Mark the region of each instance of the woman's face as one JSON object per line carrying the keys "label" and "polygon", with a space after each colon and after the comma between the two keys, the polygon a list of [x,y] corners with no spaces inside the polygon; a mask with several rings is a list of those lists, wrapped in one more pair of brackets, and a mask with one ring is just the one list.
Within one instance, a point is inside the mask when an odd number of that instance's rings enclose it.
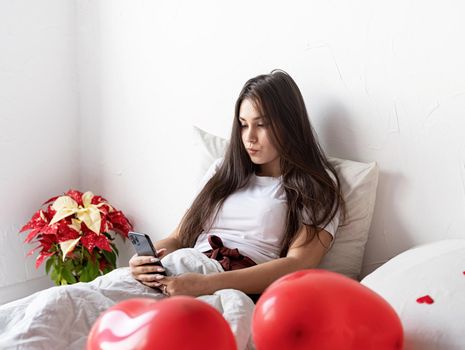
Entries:
{"label": "woman's face", "polygon": [[280,158],[276,149],[269,138],[270,129],[267,120],[261,116],[259,112],[255,107],[252,101],[248,99],[244,99],[241,104],[239,112],[239,118],[241,126],[242,141],[253,163],[260,166],[260,171],[259,175],[266,176],[274,176],[276,177],[281,175],[280,168]]}

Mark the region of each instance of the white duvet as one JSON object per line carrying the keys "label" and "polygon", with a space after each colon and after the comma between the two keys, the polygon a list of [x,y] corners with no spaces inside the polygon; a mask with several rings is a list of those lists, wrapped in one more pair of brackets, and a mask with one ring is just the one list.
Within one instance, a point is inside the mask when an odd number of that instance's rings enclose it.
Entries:
{"label": "white duvet", "polygon": [[[120,268],[89,283],[79,283],[74,285],[49,288],[22,299],[0,306],[0,349],[85,349],[88,333],[99,314],[120,301],[131,298],[147,297],[157,299],[165,298],[162,294],[137,282],[130,274],[129,268]],[[238,350],[253,349],[251,337],[251,322],[254,305],[251,299],[241,291],[230,289],[217,291],[212,295],[197,297],[216,308],[224,317],[228,321],[235,336]],[[181,249],[163,258],[162,262],[170,276],[186,272],[210,273],[223,272],[221,265],[216,261],[193,249]]]}

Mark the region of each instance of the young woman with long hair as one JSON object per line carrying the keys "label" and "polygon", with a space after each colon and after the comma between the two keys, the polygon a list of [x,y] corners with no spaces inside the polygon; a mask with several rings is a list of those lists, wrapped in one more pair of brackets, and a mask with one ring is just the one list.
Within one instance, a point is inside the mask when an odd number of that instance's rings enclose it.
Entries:
{"label": "young woman with long hair", "polygon": [[223,289],[236,289],[249,294],[258,294],[279,277],[297,270],[317,267],[320,261],[330,246],[339,223],[343,219],[345,210],[339,180],[336,172],[324,155],[311,126],[304,101],[298,86],[288,74],[280,70],[273,70],[270,74],[260,75],[247,81],[242,89],[236,102],[230,142],[224,157],[216,161],[207,173],[203,187],[173,233],[155,244],[161,258],[181,248],[193,248],[220,262],[225,272],[208,274],[196,273],[184,273],[171,276],[162,276],[160,267],[145,265],[150,262],[151,257],[133,256],[129,262],[133,277],[147,286],[161,289],[166,295],[186,295],[197,296],[207,294]]}
{"label": "young woman with long hair", "polygon": [[155,258],[135,255],[130,260],[129,267],[119,268],[90,282],[50,288],[0,306],[0,348],[49,348],[51,343],[55,348],[82,349],[85,345],[91,327],[100,314],[116,303],[131,298],[150,298],[159,299],[172,295],[207,296],[205,300],[221,310],[236,338],[238,349],[245,349],[250,339],[250,325],[255,301],[268,285],[283,275],[299,270],[316,267],[330,246],[340,221],[343,221],[344,206],[338,176],[321,149],[310,124],[303,98],[296,84],[287,73],[275,69],[270,74],[260,75],[246,82],[236,102],[230,143],[225,156],[214,163],[206,175],[200,191],[172,234],[154,244],[165,268],[151,264]]}

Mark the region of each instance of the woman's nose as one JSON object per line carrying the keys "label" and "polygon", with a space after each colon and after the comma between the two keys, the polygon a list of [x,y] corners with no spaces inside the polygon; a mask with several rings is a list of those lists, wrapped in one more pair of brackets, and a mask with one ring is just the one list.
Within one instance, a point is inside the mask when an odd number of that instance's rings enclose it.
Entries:
{"label": "woman's nose", "polygon": [[246,141],[249,142],[255,142],[257,138],[255,128],[249,127],[246,136]]}

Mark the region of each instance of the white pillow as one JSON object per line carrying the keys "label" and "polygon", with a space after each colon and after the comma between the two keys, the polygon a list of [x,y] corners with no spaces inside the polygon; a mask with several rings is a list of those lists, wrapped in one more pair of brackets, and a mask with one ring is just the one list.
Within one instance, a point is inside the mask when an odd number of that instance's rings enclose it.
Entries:
{"label": "white pillow", "polygon": [[[325,269],[340,273],[358,280],[361,271],[364,252],[374,208],[378,178],[378,168],[375,162],[369,163],[363,163],[336,158],[328,157],[329,162],[333,165],[340,178],[343,196],[346,201],[347,214],[345,222],[339,225],[333,245],[324,258],[319,267]],[[215,159],[223,156],[229,141],[217,136],[213,135],[195,126],[194,130],[195,176],[198,184]]]}
{"label": "white pillow", "polygon": [[417,349],[426,350],[441,349],[454,350],[465,349],[464,327],[463,323],[465,315],[465,239],[452,239],[434,242],[412,248],[393,258],[363,279],[361,283],[378,293],[389,302],[396,311],[402,321],[405,339],[405,349]]}

